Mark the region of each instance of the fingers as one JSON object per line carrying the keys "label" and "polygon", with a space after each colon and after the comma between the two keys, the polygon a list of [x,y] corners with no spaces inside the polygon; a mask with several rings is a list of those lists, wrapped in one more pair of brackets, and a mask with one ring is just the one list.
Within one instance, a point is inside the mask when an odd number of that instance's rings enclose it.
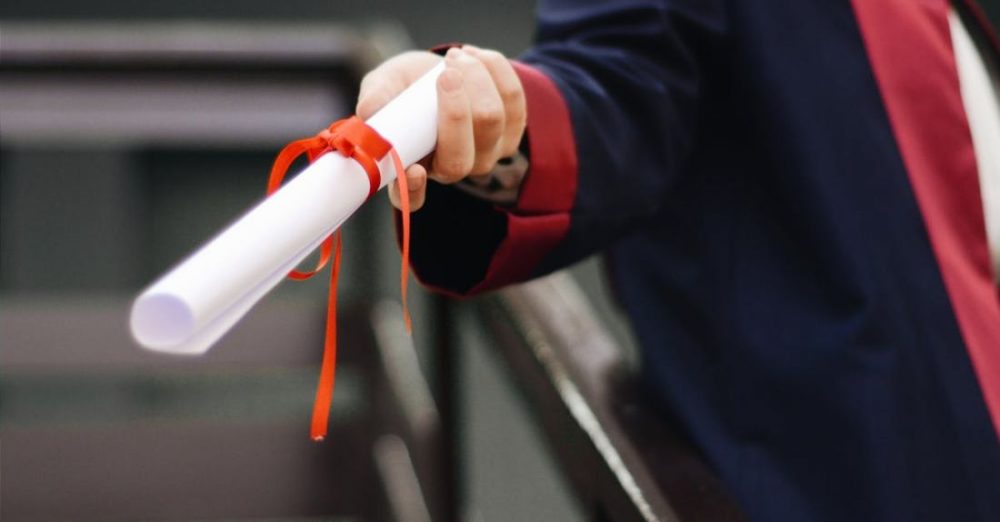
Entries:
{"label": "fingers", "polygon": [[396,56],[384,62],[366,75],[362,80],[359,91],[358,101],[355,112],[361,118],[365,120],[379,110],[427,71],[440,62],[441,58],[433,53],[418,51],[411,51]]}
{"label": "fingers", "polygon": [[489,72],[501,99],[504,110],[505,122],[504,129],[499,146],[499,157],[509,157],[516,153],[520,144],[526,123],[526,101],[522,85],[512,65],[503,54],[492,50],[485,50],[472,46],[464,46],[465,50],[481,61]]}
{"label": "fingers", "polygon": [[469,98],[472,115],[472,128],[475,145],[475,157],[471,170],[472,174],[481,174],[489,172],[500,156],[500,145],[506,120],[503,102],[493,79],[485,64],[470,53],[453,47],[446,56],[446,67],[458,69],[462,74],[465,90]]}
{"label": "fingers", "polygon": [[[422,207],[426,198],[426,189],[427,171],[421,164],[415,164],[406,170],[410,207],[410,211],[414,212]],[[398,183],[392,183],[389,187],[389,195],[390,201],[394,207],[401,210],[400,195]]]}
{"label": "fingers", "polygon": [[476,153],[475,139],[473,133],[473,121],[471,104],[465,83],[465,77],[460,69],[448,66],[442,73],[437,82],[438,100],[438,133],[437,146],[432,163],[432,179],[444,183],[453,183],[461,180],[473,169]]}
{"label": "fingers", "polygon": [[[445,69],[437,81],[439,123],[436,150],[424,163],[408,169],[408,179],[413,178],[410,191],[413,211],[423,205],[427,177],[443,183],[454,183],[468,177],[472,182],[489,183],[498,159],[516,154],[525,129],[526,119],[526,103],[522,85],[511,63],[500,53],[471,46],[449,49],[445,59]],[[423,52],[409,52],[390,59],[364,77],[362,82],[356,111],[361,118],[368,118],[441,60],[439,56]],[[390,190],[390,198],[398,208],[398,189],[394,185]]]}

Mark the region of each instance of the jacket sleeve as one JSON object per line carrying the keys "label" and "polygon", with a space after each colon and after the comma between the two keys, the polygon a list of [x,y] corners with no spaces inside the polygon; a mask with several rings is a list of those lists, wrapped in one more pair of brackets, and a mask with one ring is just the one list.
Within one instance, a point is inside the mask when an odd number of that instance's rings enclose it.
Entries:
{"label": "jacket sleeve", "polygon": [[714,45],[723,37],[725,22],[721,8],[708,0],[638,0],[572,1],[543,1],[538,9],[537,44],[514,63],[527,97],[527,141],[530,164],[515,206],[506,209],[472,197],[452,187],[429,184],[426,205],[412,216],[411,262],[418,278],[427,286],[457,295],[473,294],[552,272],[607,246],[642,221],[653,217],[676,178],[692,141],[699,99],[701,47]]}

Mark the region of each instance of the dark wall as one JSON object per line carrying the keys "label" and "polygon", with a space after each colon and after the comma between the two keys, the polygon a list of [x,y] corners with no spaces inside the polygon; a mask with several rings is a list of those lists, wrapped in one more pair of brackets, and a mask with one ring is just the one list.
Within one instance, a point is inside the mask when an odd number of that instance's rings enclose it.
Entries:
{"label": "dark wall", "polygon": [[[397,20],[404,25],[418,47],[428,47],[442,42],[455,41],[473,42],[477,45],[499,49],[508,54],[518,54],[530,44],[533,27],[534,0],[428,0],[424,1],[384,0],[345,1],[285,0],[278,2],[262,0],[245,0],[241,2],[192,0],[157,1],[101,0],[80,1],[68,0],[6,0],[0,4],[0,19],[63,19],[68,20],[91,19],[231,19],[254,20],[315,20],[341,22],[345,24],[363,23],[374,20]],[[977,0],[996,26],[1000,28],[1000,0]]]}
{"label": "dark wall", "polygon": [[403,24],[419,48],[451,41],[466,41],[502,50],[509,54],[517,54],[529,45],[533,29],[533,0],[428,0],[422,1],[388,0],[340,1],[294,0],[270,1],[260,0],[226,1],[180,0],[161,1],[97,0],[82,1],[68,0],[6,0],[0,3],[0,19],[73,20],[89,19],[158,20],[174,19],[241,20],[305,20],[354,24],[377,20],[397,20]]}

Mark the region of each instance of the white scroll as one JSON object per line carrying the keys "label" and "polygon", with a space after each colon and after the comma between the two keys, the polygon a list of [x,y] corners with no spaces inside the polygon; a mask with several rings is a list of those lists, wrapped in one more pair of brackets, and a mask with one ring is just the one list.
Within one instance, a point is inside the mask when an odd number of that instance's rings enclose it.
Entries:
{"label": "white scroll", "polygon": [[[132,335],[140,345],[150,350],[180,354],[203,354],[330,234],[337,230],[366,200],[370,187],[367,175],[359,163],[335,153],[324,155],[141,293],[133,303],[130,322]],[[436,144],[437,114],[436,80],[445,67],[440,63],[369,119],[367,123],[394,146],[405,166],[411,165],[431,152]],[[388,156],[380,163],[382,188],[394,180],[397,174]]]}

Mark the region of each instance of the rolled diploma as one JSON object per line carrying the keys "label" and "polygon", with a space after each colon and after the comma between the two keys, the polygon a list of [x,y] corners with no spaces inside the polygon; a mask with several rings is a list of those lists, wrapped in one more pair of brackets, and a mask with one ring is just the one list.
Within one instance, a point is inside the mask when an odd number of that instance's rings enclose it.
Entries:
{"label": "rolled diploma", "polygon": [[[132,335],[140,345],[150,350],[180,354],[203,354],[330,234],[337,230],[367,199],[369,188],[368,176],[358,163],[335,153],[328,153],[318,159],[271,196],[264,200],[141,293],[133,304],[130,321]],[[438,64],[369,119],[367,123],[394,146],[405,166],[411,165],[431,152],[436,144],[437,114],[436,80],[444,66]],[[388,155],[380,163],[382,188],[394,180],[397,174]]]}

